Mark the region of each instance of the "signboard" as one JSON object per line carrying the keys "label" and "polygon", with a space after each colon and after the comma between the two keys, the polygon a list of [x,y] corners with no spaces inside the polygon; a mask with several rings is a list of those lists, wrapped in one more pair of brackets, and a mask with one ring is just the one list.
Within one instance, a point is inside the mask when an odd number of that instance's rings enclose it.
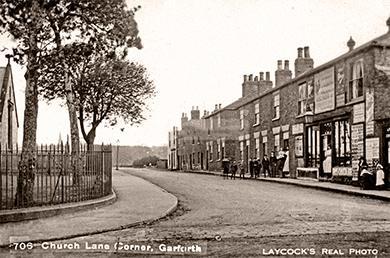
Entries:
{"label": "signboard", "polygon": [[365,112],[364,103],[360,103],[353,106],[353,123],[358,123],[363,122],[365,121],[364,116]]}
{"label": "signboard", "polygon": [[332,171],[332,175],[335,176],[353,176],[352,168],[350,167],[333,167]]}
{"label": "signboard", "polygon": [[335,109],[335,96],[334,71],[334,67],[332,67],[319,73],[314,75],[314,84],[315,94],[314,98],[315,102],[315,112],[316,114]]}
{"label": "signboard", "polygon": [[299,157],[303,156],[303,136],[301,135],[295,137],[295,156]]}
{"label": "signboard", "polygon": [[345,94],[343,93],[344,94],[340,94],[336,96],[336,106],[339,107],[345,105]]}
{"label": "signboard", "polygon": [[358,124],[356,125],[352,125],[351,128],[351,145],[352,149],[351,150],[352,160],[353,176],[353,180],[358,180],[358,161],[359,157],[364,156],[364,137],[363,133],[364,129],[363,124]]}
{"label": "signboard", "polygon": [[298,134],[300,134],[304,132],[304,127],[303,123],[299,123],[301,124],[296,124],[292,126],[292,133],[293,135]]}
{"label": "signboard", "polygon": [[374,135],[374,123],[373,119],[374,113],[374,93],[372,89],[367,89],[366,92],[366,134],[367,136]]}

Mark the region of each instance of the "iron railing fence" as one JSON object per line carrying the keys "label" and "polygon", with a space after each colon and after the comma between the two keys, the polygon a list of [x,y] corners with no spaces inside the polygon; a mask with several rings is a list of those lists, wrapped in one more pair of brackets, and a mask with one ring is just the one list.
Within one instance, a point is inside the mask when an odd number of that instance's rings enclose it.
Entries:
{"label": "iron railing fence", "polygon": [[[33,196],[28,203],[22,207],[28,207],[48,205],[83,201],[102,197],[110,194],[112,186],[112,149],[111,145],[94,146],[88,151],[86,146],[80,146],[80,153],[78,158],[73,158],[68,144],[62,144],[58,145],[42,145],[36,149],[36,154],[34,174]],[[6,210],[20,208],[16,199],[19,171],[19,162],[21,159],[21,151],[16,148],[0,148],[0,210]]]}

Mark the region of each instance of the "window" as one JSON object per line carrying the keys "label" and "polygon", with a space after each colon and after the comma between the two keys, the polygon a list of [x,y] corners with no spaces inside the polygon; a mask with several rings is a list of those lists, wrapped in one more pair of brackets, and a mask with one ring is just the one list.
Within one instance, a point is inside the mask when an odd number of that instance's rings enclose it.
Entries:
{"label": "window", "polygon": [[240,110],[240,128],[243,129],[244,129],[244,110]]}
{"label": "window", "polygon": [[198,163],[200,163],[200,152],[198,152]]}
{"label": "window", "polygon": [[260,106],[258,102],[256,105],[255,103],[255,125],[261,124],[260,123]]}
{"label": "window", "polygon": [[221,125],[221,115],[220,112],[217,116],[217,122],[219,128]]}
{"label": "window", "polygon": [[263,147],[262,152],[263,150],[263,155],[267,154],[268,153],[267,140],[267,136],[264,136],[263,138],[263,142],[262,147]]}
{"label": "window", "polygon": [[349,88],[349,92],[350,100],[363,96],[363,60],[361,59],[350,65],[350,75]]}
{"label": "window", "polygon": [[222,139],[222,143],[220,144],[222,144],[221,153],[221,160],[224,156],[225,158],[225,139]]}
{"label": "window", "polygon": [[279,93],[278,93],[274,95],[274,114],[273,118],[276,119],[280,118],[280,97]]}
{"label": "window", "polygon": [[256,158],[260,158],[260,152],[259,154],[260,146],[260,140],[261,139],[257,138],[255,140],[255,156]]}
{"label": "window", "polygon": [[210,130],[213,130],[213,119],[214,118],[210,117]]}
{"label": "window", "polygon": [[319,126],[311,126],[313,127],[308,127],[307,142],[308,140],[307,162],[307,166],[310,167],[319,167],[320,165],[320,135]]}
{"label": "window", "polygon": [[213,142],[210,142],[210,160],[213,160]]}
{"label": "window", "polygon": [[298,85],[299,90],[298,107],[298,115],[302,115],[306,113],[306,82]]}
{"label": "window", "polygon": [[221,159],[221,144],[219,140],[217,143],[217,159]]}
{"label": "window", "polygon": [[277,134],[273,137],[275,137],[274,140],[275,141],[274,144],[274,150],[276,153],[279,152],[280,148],[280,136],[281,135]]}
{"label": "window", "polygon": [[351,153],[350,124],[348,120],[344,120],[340,121],[336,121],[334,125],[335,127],[335,165],[338,166],[351,166]]}
{"label": "window", "polygon": [[243,160],[244,158],[244,143],[242,140],[240,143],[240,160]]}
{"label": "window", "polygon": [[296,157],[302,157],[303,155],[303,136],[301,135],[297,135],[299,136],[295,136],[295,153]]}

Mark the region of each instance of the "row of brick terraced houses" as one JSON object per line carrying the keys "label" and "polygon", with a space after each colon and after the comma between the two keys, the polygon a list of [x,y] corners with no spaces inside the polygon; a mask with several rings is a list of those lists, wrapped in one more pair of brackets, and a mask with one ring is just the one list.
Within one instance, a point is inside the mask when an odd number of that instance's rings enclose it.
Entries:
{"label": "row of brick terraced houses", "polygon": [[[277,152],[282,149],[288,149],[290,177],[330,178],[346,183],[352,183],[358,180],[358,158],[364,156],[371,168],[379,161],[388,172],[390,165],[390,31],[356,48],[352,37],[348,42],[348,52],[320,66],[314,68],[314,62],[309,53],[309,47],[298,48],[298,55],[294,63],[294,79],[288,61],[278,61],[274,86],[269,73],[260,72],[259,76],[245,75],[242,85],[242,97],[227,106],[216,105],[212,112],[204,111],[202,118],[198,107],[192,107],[190,120],[184,112],[181,119],[181,131],[176,126],[169,134],[169,147],[168,168],[183,170],[221,170],[221,162],[224,157],[236,160],[242,160],[247,170],[250,157],[262,159],[264,154],[269,155],[271,151]],[[386,24],[390,27],[390,18]]]}

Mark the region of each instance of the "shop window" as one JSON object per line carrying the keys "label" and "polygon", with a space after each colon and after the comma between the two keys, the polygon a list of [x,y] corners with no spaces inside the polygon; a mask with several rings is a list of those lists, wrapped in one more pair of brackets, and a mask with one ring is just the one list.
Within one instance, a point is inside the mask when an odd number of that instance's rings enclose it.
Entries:
{"label": "shop window", "polygon": [[306,82],[298,85],[299,90],[298,107],[298,115],[302,115],[306,113]]}
{"label": "shop window", "polygon": [[307,166],[310,167],[319,167],[320,165],[320,132],[318,126],[307,127]]}
{"label": "shop window", "polygon": [[274,95],[274,108],[273,119],[279,119],[280,117],[280,97],[279,93]]}
{"label": "shop window", "polygon": [[335,125],[335,165],[338,166],[351,166],[351,140],[350,125],[349,120],[344,120],[340,121],[336,121],[334,125]]}
{"label": "shop window", "polygon": [[260,110],[259,103],[258,103],[256,104],[255,105],[255,125],[261,124],[260,123]]}
{"label": "shop window", "polygon": [[350,75],[349,88],[349,92],[350,100],[352,100],[363,96],[363,61],[362,59],[355,62],[350,65]]}

